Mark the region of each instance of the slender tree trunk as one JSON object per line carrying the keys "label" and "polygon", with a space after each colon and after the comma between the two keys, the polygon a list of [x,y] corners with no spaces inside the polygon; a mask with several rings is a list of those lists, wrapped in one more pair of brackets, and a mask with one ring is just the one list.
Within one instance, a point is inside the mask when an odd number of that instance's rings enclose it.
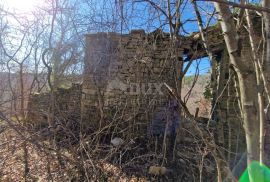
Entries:
{"label": "slender tree trunk", "polygon": [[251,51],[241,45],[243,43],[240,36],[237,31],[234,22],[232,14],[228,6],[223,4],[218,3],[214,3],[216,10],[218,11],[221,25],[224,36],[225,41],[230,58],[230,62],[233,66],[237,74],[239,83],[240,93],[240,98],[243,114],[244,126],[246,138],[247,148],[247,160],[249,165],[253,160],[260,161],[259,139],[260,131],[260,124],[257,116],[258,114],[258,97],[256,87],[257,89],[257,84],[255,71],[252,59],[250,59],[250,53]]}
{"label": "slender tree trunk", "polygon": [[[266,72],[269,73],[270,71],[270,13],[264,12],[263,14],[263,18],[265,26],[264,29],[265,27],[265,32],[266,38],[265,36],[266,45],[266,49],[265,64]],[[269,8],[270,6],[270,0],[263,0],[262,5],[264,7]]]}
{"label": "slender tree trunk", "polygon": [[[22,121],[23,126],[26,126],[25,111],[24,107],[25,99],[24,87],[23,74],[23,63],[21,63],[20,66],[19,74],[20,84],[20,114],[19,119],[20,123]],[[29,172],[29,165],[28,156],[27,141],[24,141],[23,144],[24,158],[23,156],[24,166],[24,181],[27,181],[28,176]]]}
{"label": "slender tree trunk", "polygon": [[257,52],[259,44],[259,39],[255,32],[253,24],[252,19],[250,12],[250,10],[246,10],[246,17],[248,26],[250,43],[253,55],[253,57],[255,68],[257,80],[258,90],[258,96],[259,112],[260,132],[260,163],[263,164],[265,163],[264,158],[265,153],[264,148],[264,141],[265,135],[264,137],[265,129],[265,120],[264,103],[263,90],[262,75],[263,73],[261,69],[260,71],[260,58]]}
{"label": "slender tree trunk", "polygon": [[[264,25],[265,39],[264,39],[266,46],[266,50],[265,52],[266,54],[263,61],[264,66],[265,70],[266,79],[267,91],[269,91],[270,89],[270,13],[264,12],[263,15]],[[269,147],[270,139],[268,138],[264,138],[266,139],[262,142],[269,143],[264,146],[266,151],[265,154],[265,164],[270,165],[270,145]],[[265,131],[265,129],[268,136],[270,132],[270,122],[269,124],[270,116],[270,108],[268,104],[266,115],[266,119],[267,123],[265,123],[267,127],[261,128]],[[262,2],[262,6],[268,8],[270,7],[270,0],[263,0]],[[266,95],[268,98],[268,103],[270,104],[269,96],[269,92],[267,92]]]}
{"label": "slender tree trunk", "polygon": [[[177,0],[173,8],[171,8],[171,1],[167,0],[167,16],[169,20],[169,26],[170,34],[171,42],[170,40],[171,46],[171,54],[174,55],[174,59],[171,60],[174,62],[175,82],[175,88],[177,96],[178,99],[181,100],[182,87],[183,75],[184,77],[183,70],[183,66],[184,66],[182,57],[180,57],[180,53],[178,47],[179,44],[180,46],[180,38],[179,34],[180,30],[181,13],[180,12],[181,0]],[[170,156],[172,156],[172,160],[174,160],[175,152],[175,145],[176,135],[172,135],[169,140],[173,143],[173,147],[169,147]],[[175,21],[173,24],[173,20],[172,9],[175,9]],[[179,111],[179,117],[181,117],[182,113],[181,115],[182,110],[180,108]]]}

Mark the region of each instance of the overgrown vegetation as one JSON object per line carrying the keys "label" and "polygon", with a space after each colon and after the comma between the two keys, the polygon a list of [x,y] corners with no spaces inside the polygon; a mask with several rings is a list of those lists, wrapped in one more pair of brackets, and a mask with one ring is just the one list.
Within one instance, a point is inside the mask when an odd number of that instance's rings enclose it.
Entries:
{"label": "overgrown vegetation", "polygon": [[[0,169],[0,181],[168,181],[238,181],[243,171],[254,161],[270,166],[269,90],[270,70],[270,0],[262,0],[261,4],[248,2],[244,0],[238,3],[227,0],[198,2],[194,0],[144,0],[140,1],[82,0],[52,0],[40,1],[34,6],[30,0],[5,0],[0,2]],[[207,56],[211,63],[211,74],[199,75],[199,63],[193,68],[193,61]],[[256,181],[258,176],[268,176],[258,171],[249,170],[250,181]],[[122,77],[114,83],[113,93],[107,90],[108,84],[118,76]],[[190,69],[194,72],[192,76],[185,76]],[[85,41],[85,34],[91,41]]]}

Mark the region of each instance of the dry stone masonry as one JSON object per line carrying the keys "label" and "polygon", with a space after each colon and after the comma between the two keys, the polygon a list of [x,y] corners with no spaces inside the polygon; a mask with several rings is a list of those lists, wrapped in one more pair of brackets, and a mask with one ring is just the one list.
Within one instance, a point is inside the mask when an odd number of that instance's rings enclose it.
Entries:
{"label": "dry stone masonry", "polygon": [[[104,114],[114,110],[121,114],[121,119],[132,122],[137,119],[149,121],[151,117],[150,115],[168,103],[169,98],[163,87],[163,82],[173,86],[174,80],[174,71],[170,53],[169,35],[158,31],[151,34],[147,34],[142,30],[135,30],[129,34],[123,35],[112,33],[99,33],[86,36],[86,49],[85,68],[83,85],[82,114],[82,120],[87,121],[96,128],[104,124],[98,122],[106,122],[106,118],[102,118]],[[99,113],[99,118],[93,118],[93,113]],[[179,47],[178,50],[181,56],[184,49]]]}
{"label": "dry stone masonry", "polygon": [[[54,92],[55,98],[55,122],[57,123],[61,122],[66,121],[72,118],[78,120],[80,117],[80,111],[81,105],[80,107],[81,99],[81,85],[79,84],[71,84],[73,85],[69,88],[65,89],[66,88],[59,88]],[[44,126],[48,125],[48,117],[50,117],[50,111],[49,113],[50,103],[50,93],[36,93],[38,94],[33,94],[29,100],[28,107],[28,114],[29,122],[37,127]]]}
{"label": "dry stone masonry", "polygon": [[[131,134],[145,132],[150,128],[158,128],[155,126],[151,127],[155,113],[161,112],[172,100],[164,88],[163,83],[166,83],[172,87],[175,85],[175,71],[172,50],[177,51],[179,56],[179,60],[193,60],[207,56],[202,44],[199,33],[194,33],[187,37],[181,37],[180,43],[174,47],[171,46],[169,34],[164,33],[158,30],[151,33],[146,33],[142,30],[133,30],[129,34],[105,33],[90,34],[85,36],[86,47],[85,52],[85,64],[83,78],[83,82],[81,86],[75,86],[62,92],[60,90],[56,92],[59,111],[65,111],[67,117],[73,113],[78,113],[82,127],[89,128],[95,131],[111,124],[119,123],[114,127],[120,131],[124,130]],[[217,136],[216,138],[219,144],[227,148],[226,146],[232,146],[231,151],[235,153],[242,152],[245,147],[242,119],[239,114],[239,101],[236,88],[235,76],[232,71],[225,72],[229,68],[229,59],[224,45],[224,41],[219,26],[214,26],[207,29],[207,36],[210,41],[210,48],[215,54],[215,60],[212,64],[212,69],[211,84],[213,91],[213,106],[212,110],[213,114],[212,119],[216,122]],[[48,114],[48,94],[33,95],[29,105],[29,117],[32,122],[45,122]],[[165,127],[165,123],[159,124],[159,127]],[[60,116],[60,112],[55,113]],[[137,127],[128,127],[132,125]]]}

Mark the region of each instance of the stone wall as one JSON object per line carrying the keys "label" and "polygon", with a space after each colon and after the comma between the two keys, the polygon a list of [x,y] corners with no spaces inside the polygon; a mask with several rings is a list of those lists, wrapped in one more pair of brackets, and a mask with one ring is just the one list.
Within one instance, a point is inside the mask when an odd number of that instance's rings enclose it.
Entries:
{"label": "stone wall", "polygon": [[[173,57],[172,52],[178,51],[181,61],[184,54],[190,59],[194,59],[207,56],[198,33],[194,33],[188,37],[182,37],[180,43],[175,47],[171,47],[169,34],[163,32],[158,30],[148,34],[141,30],[134,30],[127,34],[122,35],[115,33],[104,33],[90,34],[85,36],[86,47],[85,50],[85,63],[82,88],[74,85],[71,89],[63,91],[60,89],[56,92],[57,98],[57,109],[69,115],[74,112],[81,117],[83,122],[87,127],[94,130],[107,125],[116,120],[123,121],[123,128],[132,123],[140,123],[140,127],[144,129],[151,125],[154,113],[163,112],[164,108],[168,105],[171,100],[163,86],[163,82],[173,87],[175,78]],[[230,72],[223,72],[229,68],[229,59],[224,48],[224,42],[219,26],[209,28],[207,32],[208,38],[211,39],[211,47],[216,55],[215,67],[213,65],[212,78],[214,99],[213,103],[214,115],[213,119],[219,123],[219,142],[224,144],[224,130],[223,125],[227,126],[229,121],[233,120],[236,125],[242,125],[241,120],[238,116],[239,111],[238,106],[238,101],[236,95],[234,78],[232,78],[230,84],[226,85]],[[43,124],[47,119],[48,112],[49,94],[40,94],[38,95],[33,95],[29,104],[29,112],[32,121],[42,121]],[[222,97],[216,97],[222,93]],[[229,107],[234,109],[229,111]]]}
{"label": "stone wall", "polygon": [[238,88],[237,79],[236,75],[229,65],[229,56],[226,50],[221,55],[220,59],[217,64],[215,69],[217,78],[217,84],[215,85],[213,99],[212,107],[213,111],[212,119],[217,123],[216,127],[217,131],[217,144],[227,149],[225,152],[228,161],[234,160],[237,155],[242,154],[246,151],[245,134],[243,126],[243,122],[241,114],[240,107],[239,97],[237,89]]}
{"label": "stone wall", "polygon": [[[178,51],[180,61],[184,55],[190,59],[195,59],[207,56],[202,44],[199,33],[194,33],[188,37],[182,37],[179,45],[171,46],[169,34],[164,33],[158,30],[148,34],[141,30],[135,30],[127,34],[122,35],[115,33],[104,33],[90,34],[85,36],[85,63],[82,86],[75,86],[61,94],[61,89],[57,91],[57,113],[63,112],[69,117],[72,113],[80,116],[85,127],[90,128],[94,131],[112,123],[117,123],[117,127],[121,130],[126,127],[129,132],[129,126],[136,125],[136,132],[133,127],[129,133],[134,133],[147,130],[152,123],[154,117],[154,113],[163,112],[171,100],[163,86],[163,82],[174,87],[175,73],[175,66],[172,60],[176,60],[171,53]],[[212,76],[213,100],[213,119],[217,124],[217,142],[224,146],[232,146],[232,151],[237,152],[239,148],[244,149],[244,145],[242,119],[239,114],[240,113],[235,76],[229,68],[229,58],[224,45],[224,41],[219,27],[215,26],[208,29],[206,34],[210,40],[210,46],[215,54],[215,61],[213,64]],[[42,94],[33,96],[29,104],[29,113],[33,122],[38,121],[46,122],[48,113],[49,94]],[[160,125],[165,128],[165,123]]]}
{"label": "stone wall", "polygon": [[[55,119],[53,124],[58,123],[65,121],[67,121],[71,119],[81,121],[79,120],[80,116],[80,111],[81,105],[80,107],[81,99],[81,85],[79,84],[74,84],[69,88],[59,88],[54,92],[55,98],[55,108],[54,106]],[[33,94],[29,100],[28,107],[28,122],[38,127],[41,126],[47,126],[48,124],[48,118],[51,113],[50,112],[50,92],[45,92],[47,93],[43,93]]]}
{"label": "stone wall", "polygon": [[[86,35],[86,49],[85,68],[83,84],[82,111],[82,120],[96,129],[112,122],[112,118],[106,118],[106,116],[111,116],[117,114],[113,117],[124,121],[125,125],[140,121],[144,121],[141,128],[145,128],[151,120],[153,113],[166,105],[170,100],[162,85],[166,83],[173,87],[174,83],[174,69],[172,59],[169,35],[158,31],[147,35],[143,30],[137,30],[125,35],[121,35],[113,33],[101,33],[90,35]],[[182,50],[180,47],[176,49],[182,56]],[[96,114],[98,114],[98,118],[93,118]]]}

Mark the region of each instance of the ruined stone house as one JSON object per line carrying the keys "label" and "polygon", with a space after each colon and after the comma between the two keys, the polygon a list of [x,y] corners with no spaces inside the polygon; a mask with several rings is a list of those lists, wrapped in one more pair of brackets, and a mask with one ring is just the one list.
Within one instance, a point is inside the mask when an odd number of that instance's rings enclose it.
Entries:
{"label": "ruined stone house", "polygon": [[[165,83],[173,87],[174,83],[174,65],[170,60],[171,56],[169,49],[171,49],[169,42],[170,40],[170,35],[161,31],[157,31],[150,33],[146,33],[142,30],[133,30],[129,34],[105,33],[90,34],[85,36],[86,47],[85,64],[83,78],[83,82],[80,86],[75,84],[68,90],[60,89],[56,92],[57,117],[59,121],[72,117],[77,116],[81,126],[90,128],[96,130],[115,122],[115,130],[122,131],[123,129],[130,135],[146,132],[151,124],[154,113],[158,111],[172,100],[162,85]],[[212,65],[211,85],[213,90],[212,118],[208,118],[216,123],[217,142],[225,147],[230,146],[229,150],[236,154],[245,150],[245,142],[239,106],[237,91],[235,85],[235,75],[229,68],[229,58],[224,43],[223,37],[218,26],[214,26],[207,29],[207,36],[210,41],[210,48],[215,54],[215,59]],[[176,49],[181,60],[193,60],[207,56],[198,32],[186,37],[181,37],[181,42]],[[41,94],[37,95],[33,95],[29,103],[29,117],[32,122],[46,123],[48,108],[48,94]],[[166,124],[161,124],[161,127],[166,127]],[[228,153],[228,159],[232,155]]]}

